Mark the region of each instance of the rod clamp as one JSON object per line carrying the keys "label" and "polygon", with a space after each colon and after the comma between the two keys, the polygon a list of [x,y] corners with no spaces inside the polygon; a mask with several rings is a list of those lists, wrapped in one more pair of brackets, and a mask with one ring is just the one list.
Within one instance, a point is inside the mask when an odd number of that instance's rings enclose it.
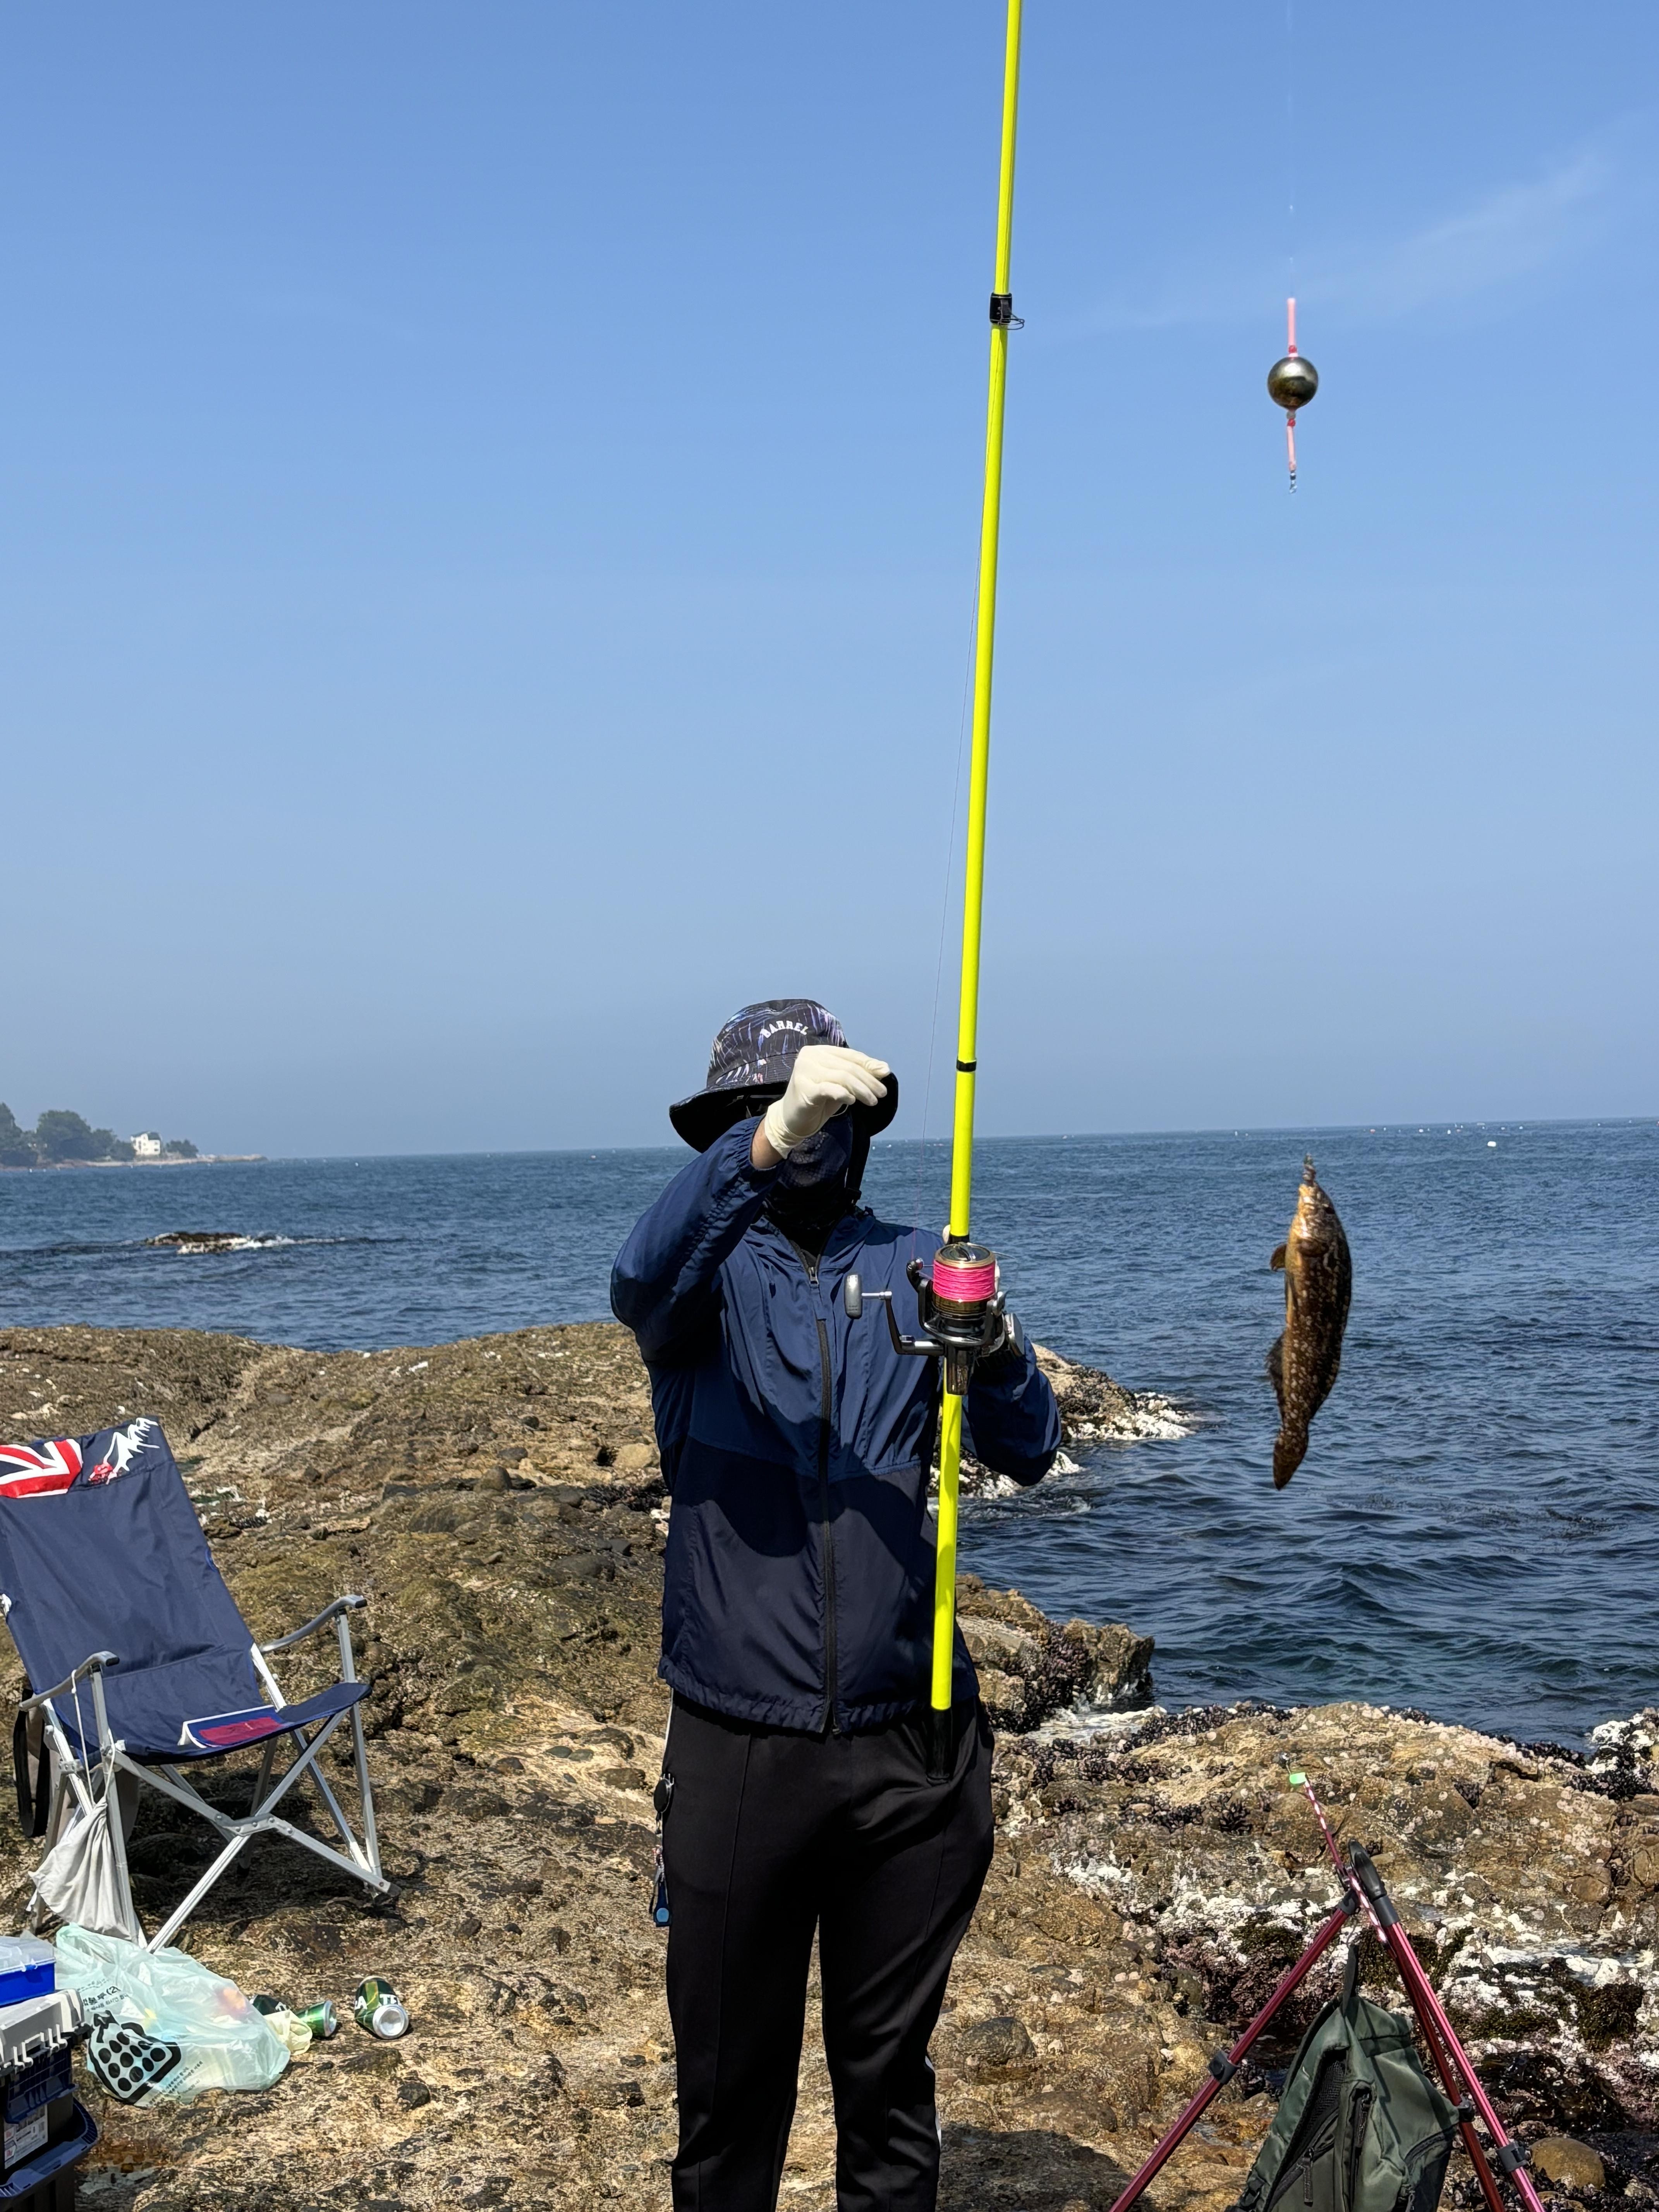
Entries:
{"label": "rod clamp", "polygon": [[1381,1928],[1384,1932],[1399,1923],[1400,1916],[1389,1896],[1380,1875],[1364,1845],[1356,1843],[1349,1848],[1349,1862],[1356,1879]]}
{"label": "rod clamp", "polygon": [[1528,2162],[1527,2151],[1523,2146],[1513,2141],[1509,2141],[1498,2147],[1496,2153],[1496,2162],[1507,2177],[1512,2177],[1519,2169]]}
{"label": "rod clamp", "polygon": [[1024,319],[1017,317],[1013,312],[1012,293],[993,293],[989,299],[989,320],[994,328],[1017,329],[1024,327]]}
{"label": "rod clamp", "polygon": [[1224,2051],[1218,2051],[1212,2055],[1208,2062],[1208,2071],[1223,2087],[1229,2084],[1240,2070],[1240,2063],[1231,2059]]}

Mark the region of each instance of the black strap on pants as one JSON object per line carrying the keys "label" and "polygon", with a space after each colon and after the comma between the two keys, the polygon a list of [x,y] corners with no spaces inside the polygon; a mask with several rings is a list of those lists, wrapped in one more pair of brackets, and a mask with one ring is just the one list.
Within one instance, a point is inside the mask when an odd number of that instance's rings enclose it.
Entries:
{"label": "black strap on pants", "polygon": [[952,1771],[930,1782],[926,1723],[922,1717],[860,1735],[811,1735],[751,1726],[676,1700],[664,1765],[674,1784],[663,1834],[669,1905],[668,2000],[676,2039],[681,2140],[672,2177],[674,2212],[774,2212],[794,2110],[813,1931],[818,1934],[823,2033],[837,2115],[837,2212],[934,2212],[940,2151],[928,2046],[957,1948],[970,1919],[993,1854],[989,1729],[977,1707],[960,1711]]}

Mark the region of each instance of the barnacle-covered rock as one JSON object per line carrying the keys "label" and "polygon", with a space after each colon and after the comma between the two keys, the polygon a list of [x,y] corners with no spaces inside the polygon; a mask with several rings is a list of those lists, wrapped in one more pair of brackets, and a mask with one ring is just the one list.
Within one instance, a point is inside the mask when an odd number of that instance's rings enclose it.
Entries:
{"label": "barnacle-covered rock", "polygon": [[[388,1975],[411,2004],[408,2042],[382,2046],[348,2026],[264,2094],[150,2113],[93,2095],[103,2135],[88,2197],[115,2212],[311,2212],[322,2202],[665,2211],[676,2117],[661,1935],[650,1920],[653,1782],[668,1700],[654,1673],[665,1513],[643,1371],[624,1332],[595,1324],[374,1352],[321,1354],[185,1332],[0,1330],[0,1425],[13,1436],[76,1433],[140,1411],[162,1419],[224,1570],[257,1635],[279,1635],[347,1588],[371,1601],[354,1622],[386,1864],[402,1893],[380,1912],[315,1858],[268,1844],[246,1853],[182,1933],[185,1947],[248,1990],[341,2003],[367,1973]],[[1659,2073],[1659,1782],[1653,1712],[1599,1731],[1589,1756],[1515,1745],[1358,1704],[1284,1713],[1258,1705],[1170,1714],[1150,1705],[1152,1641],[1123,1626],[1050,1622],[1023,1597],[963,1578],[960,1614],[1000,1729],[994,1770],[999,1848],[934,2039],[945,2149],[944,2212],[1100,2212],[1330,1905],[1334,1886],[1291,1766],[1312,1772],[1342,1832],[1369,1843],[1492,2092],[1525,2137],[1569,2135],[1594,2152],[1624,2212],[1654,2204],[1656,2176],[1643,2166]],[[1220,2212],[1232,2202],[1273,2109],[1267,2075],[1249,2068],[1216,2105],[1152,2193],[1155,2212]],[[828,2074],[811,2030],[783,2200],[803,2212],[833,2204],[833,2124]],[[137,1836],[137,1901],[153,1925],[201,1863],[184,1814],[147,1808]],[[1045,1355],[1070,1430],[1159,1415],[1098,1375]],[[291,1693],[327,1680],[336,1647],[325,1637],[278,1662]],[[0,1858],[16,1925],[36,1852],[14,1832]],[[228,1807],[244,1804],[253,1761],[234,1760],[211,1787]],[[1366,1952],[1372,1992],[1398,2004],[1386,1959]],[[1284,2020],[1289,2034],[1330,1986],[1328,1974]],[[349,1762],[328,1769],[349,1799]]]}

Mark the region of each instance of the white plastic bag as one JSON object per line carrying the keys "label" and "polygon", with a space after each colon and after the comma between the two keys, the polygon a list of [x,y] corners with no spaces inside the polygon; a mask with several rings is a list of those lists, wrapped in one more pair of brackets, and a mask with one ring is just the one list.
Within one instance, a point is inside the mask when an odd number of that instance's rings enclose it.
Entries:
{"label": "white plastic bag", "polygon": [[76,1990],[94,2033],[86,2048],[88,2064],[102,2087],[123,2103],[186,2102],[210,2088],[262,2089],[275,2082],[289,2062],[289,2049],[239,1990],[181,1951],[170,1948],[154,1954],[122,1939],[67,1925],[55,1937],[58,1984]]}

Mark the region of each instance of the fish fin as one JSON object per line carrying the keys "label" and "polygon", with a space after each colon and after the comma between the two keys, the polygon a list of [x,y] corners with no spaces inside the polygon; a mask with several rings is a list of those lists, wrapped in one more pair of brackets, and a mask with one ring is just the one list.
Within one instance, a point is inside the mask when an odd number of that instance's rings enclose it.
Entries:
{"label": "fish fin", "polygon": [[1287,1253],[1287,1244],[1282,1242],[1273,1252],[1268,1264],[1270,1270],[1276,1271],[1283,1270],[1286,1267]]}
{"label": "fish fin", "polygon": [[1305,1456],[1308,1443],[1306,1431],[1303,1431],[1299,1438],[1288,1437],[1282,1430],[1274,1444],[1273,1468],[1275,1490],[1282,1490],[1289,1482]]}
{"label": "fish fin", "polygon": [[1317,1185],[1317,1180],[1312,1154],[1306,1154],[1304,1160],[1302,1181],[1305,1183]]}
{"label": "fish fin", "polygon": [[1271,1346],[1266,1358],[1265,1370],[1273,1388],[1283,1413],[1283,1358],[1284,1337],[1282,1334]]}

